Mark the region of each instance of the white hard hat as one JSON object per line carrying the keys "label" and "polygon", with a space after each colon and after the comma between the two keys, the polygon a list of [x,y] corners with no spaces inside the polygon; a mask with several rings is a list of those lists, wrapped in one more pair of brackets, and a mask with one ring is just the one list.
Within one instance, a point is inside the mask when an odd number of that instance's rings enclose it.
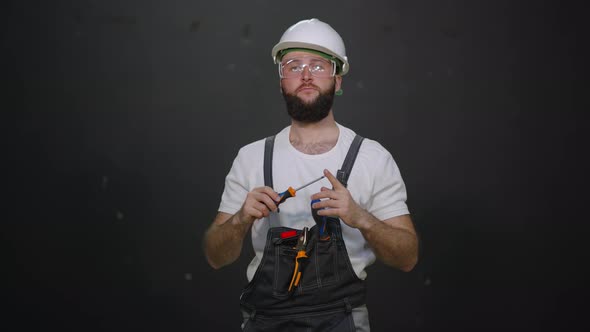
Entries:
{"label": "white hard hat", "polygon": [[284,50],[293,48],[298,49],[309,49],[321,52],[329,55],[335,57],[341,68],[339,74],[343,75],[347,73],[349,69],[349,65],[345,50],[344,42],[338,33],[329,25],[315,18],[303,20],[293,25],[285,31],[280,40],[272,49],[272,55],[274,63],[279,63],[281,56],[279,53]]}

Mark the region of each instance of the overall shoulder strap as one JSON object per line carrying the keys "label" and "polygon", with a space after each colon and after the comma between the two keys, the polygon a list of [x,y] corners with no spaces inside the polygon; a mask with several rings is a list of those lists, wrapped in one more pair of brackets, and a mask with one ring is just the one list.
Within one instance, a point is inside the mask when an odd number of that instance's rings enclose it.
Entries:
{"label": "overall shoulder strap", "polygon": [[[275,135],[266,138],[265,143],[263,173],[264,171],[264,185],[273,188],[273,181],[272,168],[273,154]],[[269,216],[269,220],[268,224],[269,230],[275,225],[279,225],[278,218],[277,214],[275,212],[271,212]]]}
{"label": "overall shoulder strap", "polygon": [[265,142],[264,161],[264,185],[273,188],[272,166],[273,154],[274,143],[275,135],[266,138]]}
{"label": "overall shoulder strap", "polygon": [[348,151],[344,161],[341,168],[337,173],[337,179],[346,187],[349,176],[356,159],[359,150],[364,137],[360,136],[361,135],[356,135]]}

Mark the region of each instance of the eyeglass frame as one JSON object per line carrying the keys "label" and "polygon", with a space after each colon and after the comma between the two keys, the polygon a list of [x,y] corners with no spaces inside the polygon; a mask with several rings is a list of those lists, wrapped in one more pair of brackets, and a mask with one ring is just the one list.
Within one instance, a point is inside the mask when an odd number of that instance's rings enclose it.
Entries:
{"label": "eyeglass frame", "polygon": [[[336,75],[337,66],[336,62],[332,59],[316,58],[316,59],[324,61],[329,61],[332,65],[332,72],[330,76],[324,78],[329,78],[337,76]],[[290,77],[284,77],[282,73],[283,63],[282,61],[278,63],[278,67],[279,77],[282,79],[290,79]],[[319,77],[315,76],[313,72],[309,68],[309,64],[304,64],[303,67],[304,67],[300,74],[301,77],[305,71],[305,67],[308,67],[311,76],[312,76],[316,78],[323,78],[325,77]],[[287,61],[286,61],[285,65],[291,61],[292,61],[298,58],[294,58]],[[298,78],[296,77],[291,77],[294,78]]]}

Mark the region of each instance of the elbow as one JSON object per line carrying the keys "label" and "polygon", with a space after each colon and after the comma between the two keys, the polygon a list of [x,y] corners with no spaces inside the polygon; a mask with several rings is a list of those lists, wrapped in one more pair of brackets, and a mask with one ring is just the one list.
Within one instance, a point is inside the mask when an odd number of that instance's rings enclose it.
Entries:
{"label": "elbow", "polygon": [[222,266],[222,265],[216,262],[206,253],[205,256],[207,262],[209,266],[216,270],[220,269]]}
{"label": "elbow", "polygon": [[410,272],[414,269],[417,264],[418,259],[416,255],[415,255],[411,257],[406,257],[402,258],[400,257],[399,256],[397,260],[388,260],[390,261],[384,260],[383,262],[387,265],[392,267],[403,272]]}
{"label": "elbow", "polygon": [[417,253],[413,255],[412,256],[405,264],[404,264],[399,267],[399,269],[403,272],[410,272],[414,269],[418,262],[418,257]]}
{"label": "elbow", "polygon": [[229,265],[236,261],[239,256],[223,256],[213,255],[206,253],[206,258],[207,262],[214,270],[218,270],[225,266]]}
{"label": "elbow", "polygon": [[217,264],[209,259],[207,259],[207,260],[209,264],[214,270],[218,270],[222,268],[224,266],[221,264]]}
{"label": "elbow", "polygon": [[214,270],[218,270],[227,265],[231,263],[232,262],[223,262],[219,260],[216,260],[209,256],[207,256],[207,261],[210,267],[211,266]]}
{"label": "elbow", "polygon": [[410,272],[414,269],[418,262],[419,250],[418,239],[416,238],[414,245],[412,245],[408,255],[407,257],[407,261],[398,268],[403,272]]}
{"label": "elbow", "polygon": [[209,264],[210,268],[211,266],[214,270],[218,270],[225,266],[229,264],[228,262],[224,262],[220,257],[214,257],[206,252],[205,256],[208,264]]}
{"label": "elbow", "polygon": [[[220,250],[220,248],[215,248],[209,240],[206,237],[203,242],[203,253],[207,262],[209,266],[215,270],[218,270],[227,265],[232,262],[226,255],[221,254],[223,251]],[[228,260],[229,259],[229,263]]]}
{"label": "elbow", "polygon": [[217,270],[224,266],[220,261],[221,260],[213,256],[208,248],[205,243],[204,248],[204,255],[207,262],[209,266],[213,268],[215,270]]}
{"label": "elbow", "polygon": [[411,272],[414,268],[416,264],[416,262],[410,264],[402,266],[399,269],[403,272]]}

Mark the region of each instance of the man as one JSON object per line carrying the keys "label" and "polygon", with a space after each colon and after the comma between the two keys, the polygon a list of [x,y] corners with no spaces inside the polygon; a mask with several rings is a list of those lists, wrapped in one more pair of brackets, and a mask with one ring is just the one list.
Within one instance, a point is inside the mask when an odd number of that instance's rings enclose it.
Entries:
{"label": "man", "polygon": [[[205,254],[210,265],[217,269],[234,262],[240,255],[244,238],[250,229],[255,255],[247,269],[248,284],[243,290],[240,301],[244,318],[243,331],[369,331],[368,310],[365,304],[365,268],[378,258],[384,263],[402,271],[411,271],[418,260],[418,239],[407,207],[405,186],[397,166],[390,153],[376,141],[360,138],[351,130],[336,122],[332,108],[334,96],[341,94],[342,77],[350,70],[344,44],[339,34],[329,25],[317,19],[299,21],[287,30],[272,51],[272,56],[279,69],[280,85],[292,123],[270,139],[256,141],[241,148],[227,177],[218,214],[205,235]],[[357,146],[358,150],[351,167],[342,165],[351,149],[353,157]],[[290,186],[309,184],[295,191]]]}

